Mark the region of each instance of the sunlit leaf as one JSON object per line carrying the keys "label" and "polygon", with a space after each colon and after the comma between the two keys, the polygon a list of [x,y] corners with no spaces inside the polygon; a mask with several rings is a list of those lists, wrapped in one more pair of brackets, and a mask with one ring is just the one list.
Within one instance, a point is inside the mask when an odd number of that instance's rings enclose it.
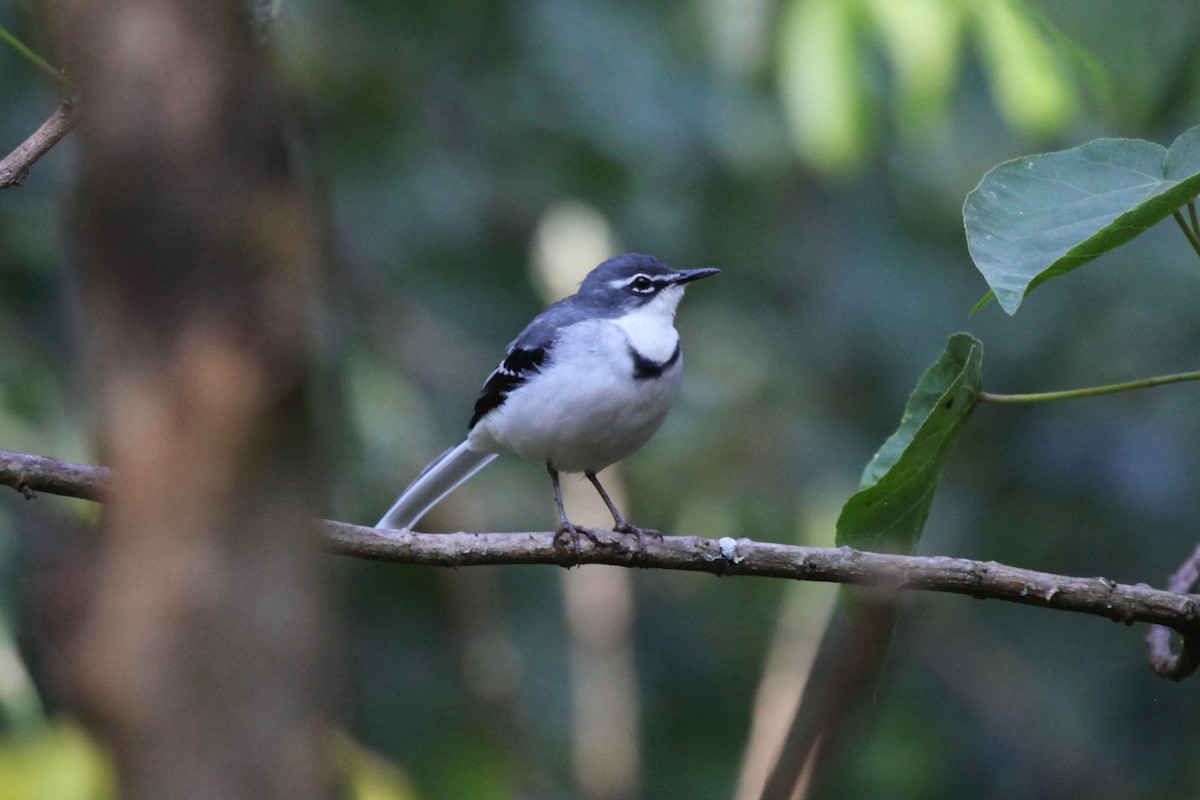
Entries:
{"label": "sunlit leaf", "polygon": [[0,800],[105,800],[116,797],[115,772],[110,762],[79,725],[61,719],[32,735],[0,739]]}
{"label": "sunlit leaf", "polygon": [[1125,121],[1129,118],[1128,88],[1120,85],[1109,72],[1103,61],[1086,47],[1053,24],[1040,12],[1027,6],[1022,6],[1024,13],[1037,23],[1042,32],[1049,47],[1055,50],[1062,63],[1070,67],[1080,87],[1089,91],[1088,99],[1104,114]]}
{"label": "sunlit leaf", "polygon": [[967,334],[960,333],[951,337],[944,352],[920,378],[908,401],[899,428],[883,445],[865,469],[859,490],[844,506],[837,522],[837,544],[865,550],[911,554],[916,548],[929,513],[937,483],[955,442],[978,399],[981,382],[982,343]]}
{"label": "sunlit leaf", "polygon": [[987,75],[992,85],[998,107],[1008,121],[1034,135],[1044,135],[1061,129],[1075,114],[1078,107],[1076,86],[1064,55],[1049,41],[1043,26],[1023,5],[1012,0],[981,0],[968,5],[974,12],[976,36],[980,44]]}
{"label": "sunlit leaf", "polygon": [[1100,139],[1070,150],[1026,157],[1003,163],[989,171],[976,189],[967,196],[963,211],[970,254],[1005,311],[1013,315],[1029,291],[1044,281],[1069,272],[1139,235],[1200,193],[1200,126],[1183,133],[1169,149],[1143,140]]}
{"label": "sunlit leaf", "polygon": [[784,7],[780,24],[780,57],[779,82],[785,113],[801,156],[817,167],[831,173],[844,172],[857,166],[865,154],[868,125],[862,54],[854,19],[857,3],[840,0],[791,0]]}
{"label": "sunlit leaf", "polygon": [[903,129],[910,133],[919,133],[927,124],[945,117],[948,103],[957,78],[962,47],[963,4],[954,0],[865,0],[864,4],[887,50],[896,82],[897,115]]}
{"label": "sunlit leaf", "polygon": [[343,734],[338,734],[336,738],[336,751],[345,792],[342,796],[349,800],[414,800],[417,796],[406,773],[398,766]]}

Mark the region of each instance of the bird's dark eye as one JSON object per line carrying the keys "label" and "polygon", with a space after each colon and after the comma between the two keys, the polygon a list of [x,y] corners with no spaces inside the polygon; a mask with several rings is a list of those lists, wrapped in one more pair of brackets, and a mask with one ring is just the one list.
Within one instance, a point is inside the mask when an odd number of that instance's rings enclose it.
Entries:
{"label": "bird's dark eye", "polygon": [[645,294],[651,293],[654,289],[654,282],[644,275],[637,275],[628,285],[634,293]]}

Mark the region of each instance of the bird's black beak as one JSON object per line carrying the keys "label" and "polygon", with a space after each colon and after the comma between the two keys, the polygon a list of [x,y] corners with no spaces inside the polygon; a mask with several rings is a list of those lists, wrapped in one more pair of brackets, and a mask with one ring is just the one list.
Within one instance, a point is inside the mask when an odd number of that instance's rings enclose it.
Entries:
{"label": "bird's black beak", "polygon": [[673,284],[682,284],[718,274],[722,270],[715,268],[700,268],[702,269],[682,270],[676,272]]}

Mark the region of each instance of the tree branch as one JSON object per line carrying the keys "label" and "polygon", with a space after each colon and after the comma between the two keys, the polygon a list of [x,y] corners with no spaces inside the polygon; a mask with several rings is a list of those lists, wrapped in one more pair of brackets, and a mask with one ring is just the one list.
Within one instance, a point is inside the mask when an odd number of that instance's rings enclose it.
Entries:
{"label": "tree branch", "polygon": [[937,556],[904,556],[837,548],[806,547],[728,538],[716,540],[687,536],[670,536],[645,542],[645,551],[640,551],[634,538],[611,532],[595,531],[598,544],[581,537],[579,551],[555,545],[553,532],[424,534],[401,531],[384,531],[326,520],[321,526],[329,549],[341,555],[400,563],[455,567],[507,564],[595,564],[705,572],[721,576],[744,575],[874,586],[890,590],[924,590],[954,593],[1095,615],[1124,623],[1147,622],[1165,625],[1186,634],[1200,634],[1200,596],[1156,590],[1143,584],[1127,586],[1108,579],[1063,576],[988,562]]}
{"label": "tree branch", "polygon": [[[1164,678],[1179,681],[1191,675],[1200,665],[1200,639],[1194,636],[1184,636],[1180,651],[1174,654],[1171,648],[1171,630],[1161,625],[1154,625],[1146,636],[1151,666],[1155,673]],[[1191,593],[1200,579],[1200,546],[1189,557],[1168,580],[1168,591],[1179,593]]]}
{"label": "tree branch", "polygon": [[0,190],[24,183],[29,168],[69,132],[75,124],[75,102],[72,97],[63,100],[50,118],[44,123],[26,140],[0,162]]}
{"label": "tree branch", "polygon": [[28,499],[33,499],[36,492],[40,492],[95,501],[102,500],[102,492],[109,479],[108,468],[82,465],[41,456],[23,454],[0,450],[0,484],[15,489]]}
{"label": "tree branch", "polygon": [[[988,562],[938,556],[904,556],[860,551],[849,548],[806,547],[728,538],[717,540],[688,536],[666,536],[661,541],[647,538],[641,551],[635,538],[608,531],[594,531],[597,543],[581,536],[578,551],[556,542],[552,532],[500,533],[419,533],[381,530],[334,521],[321,521],[320,527],[327,550],[344,556],[416,565],[451,567],[512,564],[546,564],[566,567],[589,564],[704,572],[722,576],[758,576],[873,586],[895,591],[908,590],[937,591],[1088,614],[1128,624],[1142,622],[1165,626],[1187,637],[1200,636],[1200,595],[1154,589],[1144,584],[1128,585],[1107,579],[1064,576]],[[109,474],[105,468],[73,464],[43,457],[0,451],[0,485],[88,499],[101,497]]]}

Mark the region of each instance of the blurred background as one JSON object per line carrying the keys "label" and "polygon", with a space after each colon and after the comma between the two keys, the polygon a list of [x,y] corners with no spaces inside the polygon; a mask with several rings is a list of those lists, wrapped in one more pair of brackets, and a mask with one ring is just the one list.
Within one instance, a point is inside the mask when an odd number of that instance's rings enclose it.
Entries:
{"label": "blurred background", "polygon": [[[426,462],[462,437],[478,387],[525,322],[607,256],[629,250],[654,254],[679,268],[719,266],[722,276],[692,287],[678,314],[687,362],[682,399],[656,438],[606,479],[633,522],[673,533],[831,545],[835,518],[871,455],[896,426],[909,391],[953,331],[968,330],[985,343],[985,389],[1015,393],[1090,385],[1197,368],[1197,257],[1171,223],[1034,294],[1014,319],[993,306],[967,316],[987,287],[967,256],[959,209],[988,168],[1016,155],[1071,147],[1100,136],[1140,137],[1166,144],[1200,119],[1200,6],[1186,0],[1004,0],[566,0],[410,2],[282,0],[267,45],[298,112],[298,154],[328,205],[336,261],[320,316],[329,371],[330,517],[371,525]],[[395,798],[753,798],[788,719],[836,592],[832,587],[611,568],[483,568],[453,572],[336,560],[342,643],[337,708]],[[869,719],[851,733],[820,798],[1048,797],[1175,798],[1200,792],[1200,706],[1194,681],[1170,685],[1148,671],[1140,627],[954,596],[909,597]],[[920,551],[1159,586],[1198,540],[1200,441],[1195,388],[1186,385],[1065,404],[977,410],[946,471]],[[0,797],[67,797],[105,772],[62,717],[67,699],[55,695],[53,632],[73,625],[71,549],[97,511],[83,502],[0,493]],[[77,346],[60,204],[71,179],[70,136],[16,189],[0,193],[0,448],[94,463]],[[437,508],[423,523],[428,530],[549,530],[556,517],[543,468],[505,456]],[[14,148],[55,109],[54,87],[11,48],[0,46],[0,151]],[[29,3],[0,3],[0,26],[40,47]],[[566,486],[573,520],[605,524],[585,482],[572,476]],[[20,795],[18,787],[52,773],[65,782],[51,795]]]}

